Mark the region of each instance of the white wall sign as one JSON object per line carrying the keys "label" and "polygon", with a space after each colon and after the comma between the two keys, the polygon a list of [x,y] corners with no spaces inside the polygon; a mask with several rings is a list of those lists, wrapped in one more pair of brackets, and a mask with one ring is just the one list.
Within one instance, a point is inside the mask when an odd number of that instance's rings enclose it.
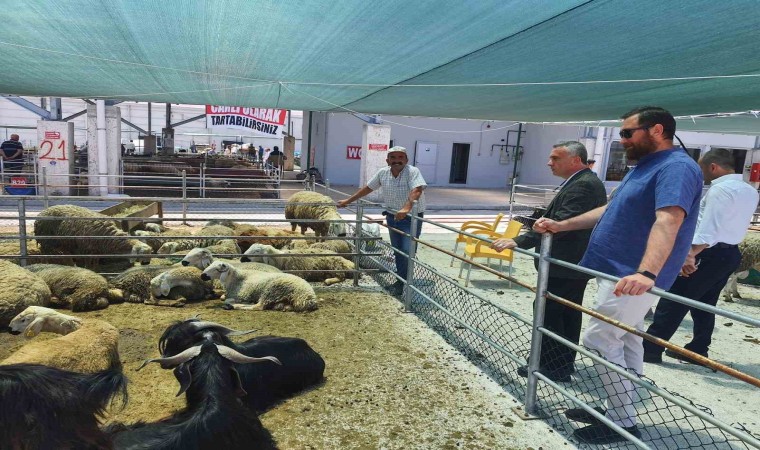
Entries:
{"label": "white wall sign", "polygon": [[[74,122],[46,121],[39,120],[37,124],[38,143],[37,144],[39,173],[42,174],[43,170],[46,174],[45,187],[48,195],[70,195],[70,187],[71,181],[70,176],[73,172],[73,166],[72,162],[73,156]],[[37,183],[43,182],[40,178]]]}

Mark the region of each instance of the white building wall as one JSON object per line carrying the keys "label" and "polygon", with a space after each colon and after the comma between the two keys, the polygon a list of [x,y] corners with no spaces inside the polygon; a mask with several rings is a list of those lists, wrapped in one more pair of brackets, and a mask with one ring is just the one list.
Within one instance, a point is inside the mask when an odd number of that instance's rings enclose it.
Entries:
{"label": "white building wall", "polygon": [[[175,148],[189,148],[193,141],[198,144],[210,144],[215,141],[220,148],[222,140],[229,140],[241,138],[244,142],[250,142],[267,147],[278,145],[282,147],[282,138],[271,138],[251,135],[243,130],[232,129],[228,132],[208,129],[204,118],[180,126],[175,128]],[[35,128],[39,116],[5,99],[0,99],[0,136],[4,141],[13,133],[18,134],[25,148],[35,147],[37,138]],[[148,125],[148,104],[143,102],[123,102],[116,105],[121,111],[121,117],[147,131]],[[179,122],[205,113],[205,105],[172,105],[171,123]],[[151,116],[151,128],[154,135],[161,136],[161,130],[166,124],[166,105],[162,103],[152,103]],[[87,131],[86,114],[72,120],[75,126],[75,145],[82,146],[87,140]],[[87,104],[81,99],[62,98],[63,118],[85,109]],[[296,153],[301,149],[301,127],[302,115],[301,111],[291,111],[292,132],[296,139]],[[122,122],[121,142],[137,141],[140,132]],[[22,97],[39,106],[40,97]],[[288,131],[286,123],[282,131]]]}
{"label": "white building wall", "polygon": [[[546,126],[534,124],[527,124],[524,139],[524,152],[518,168],[518,177],[517,184],[530,185],[557,185],[561,183],[561,179],[553,175],[547,165],[549,155],[553,146],[563,141],[578,140],[584,137],[585,127],[571,126]],[[591,153],[594,149],[588,149]]]}
{"label": "white building wall", "polygon": [[[492,148],[492,144],[505,144],[507,130],[516,130],[517,126],[507,122],[495,122],[475,120],[445,119],[391,116],[382,116],[382,123],[390,125],[393,144],[406,147],[411,157],[417,141],[430,141],[438,144],[437,160],[434,183],[428,180],[428,184],[437,186],[495,188],[506,187],[512,172],[512,159],[506,164],[500,164],[500,148]],[[315,164],[326,179],[337,185],[359,185],[360,161],[347,158],[347,146],[361,146],[363,121],[347,113],[315,113],[312,118],[312,147],[316,153]],[[449,183],[453,143],[471,144],[466,184]],[[308,112],[304,112],[303,135],[308,135]],[[514,141],[517,136],[514,132],[510,140]]]}

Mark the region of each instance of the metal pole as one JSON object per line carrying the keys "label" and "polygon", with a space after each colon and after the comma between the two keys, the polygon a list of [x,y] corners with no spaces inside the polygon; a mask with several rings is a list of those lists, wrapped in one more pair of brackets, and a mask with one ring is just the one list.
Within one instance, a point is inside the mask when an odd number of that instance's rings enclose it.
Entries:
{"label": "metal pole", "polygon": [[310,177],[310,183],[309,190],[313,192],[314,190],[315,192],[315,187],[316,179],[315,175],[312,174]]}
{"label": "metal pole", "polygon": [[410,243],[408,253],[406,282],[407,286],[404,298],[405,308],[406,311],[411,311],[412,290],[414,269],[414,259],[416,255],[416,243],[415,241],[417,228],[421,225],[417,217],[418,211],[418,201],[414,201],[411,212],[410,237],[409,235]]}
{"label": "metal pole", "polygon": [[312,129],[312,118],[313,112],[309,111],[308,129],[307,144],[306,160],[306,164],[305,171],[309,169],[311,165]]}
{"label": "metal pole", "polygon": [[514,220],[513,209],[515,192],[516,188],[516,184],[512,183],[510,191],[510,195],[509,214],[509,220]]}
{"label": "metal pole", "polygon": [[44,208],[48,208],[49,206],[48,188],[47,181],[47,168],[43,166],[41,175],[42,180],[43,200],[43,204]]}
{"label": "metal pole", "polygon": [[515,156],[513,168],[513,174],[511,182],[512,186],[517,183],[517,179],[518,173],[517,171],[520,154],[520,150],[521,138],[523,130],[523,123],[519,123],[519,126],[517,136],[517,142],[515,148]]}
{"label": "metal pole", "polygon": [[186,217],[187,215],[187,187],[186,170],[182,170],[182,213],[183,225],[187,225]]}
{"label": "metal pole", "polygon": [[526,394],[525,409],[528,414],[535,414],[536,406],[537,378],[534,372],[538,370],[540,361],[542,334],[538,329],[544,325],[546,296],[550,263],[547,259],[550,255],[552,240],[552,233],[544,233],[542,236],[540,252],[536,295],[535,299],[534,308],[533,329],[532,333],[530,355],[528,359],[528,377]]}
{"label": "metal pole", "polygon": [[21,198],[19,201],[18,206],[19,219],[20,253],[19,265],[23,267],[27,265],[27,247],[26,222],[25,203],[25,199]]}
{"label": "metal pole", "polygon": [[329,196],[330,188],[330,182],[328,178],[326,181],[325,179],[325,194]]}
{"label": "metal pole", "polygon": [[355,230],[354,236],[361,239],[354,240],[354,259],[355,271],[353,275],[353,284],[356,288],[359,283],[359,271],[358,273],[361,251],[362,245],[364,241],[362,238],[363,235],[362,230],[363,208],[362,201],[361,198],[357,203]]}
{"label": "metal pole", "polygon": [[200,168],[200,175],[199,173],[200,181],[199,179],[200,196],[201,198],[205,198],[205,163],[201,163]]}

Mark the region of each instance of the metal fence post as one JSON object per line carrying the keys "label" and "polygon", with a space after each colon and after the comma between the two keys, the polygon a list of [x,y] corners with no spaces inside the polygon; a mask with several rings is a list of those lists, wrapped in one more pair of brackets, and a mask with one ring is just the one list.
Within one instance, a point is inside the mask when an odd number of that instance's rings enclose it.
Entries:
{"label": "metal fence post", "polygon": [[406,290],[404,297],[405,311],[411,311],[411,302],[413,293],[411,287],[413,283],[414,267],[414,259],[416,255],[416,243],[414,239],[416,238],[416,231],[421,224],[417,216],[418,212],[418,200],[413,202],[411,213],[411,221],[409,235],[410,242],[407,261]]}
{"label": "metal fence post", "polygon": [[200,168],[199,180],[200,196],[201,198],[205,198],[205,163],[201,163]]}
{"label": "metal fence post", "polygon": [[187,225],[186,216],[187,218],[187,187],[186,170],[182,170],[182,216],[183,222],[182,220],[183,225]]}
{"label": "metal fence post", "polygon": [[43,166],[41,176],[41,184],[43,196],[43,204],[44,208],[48,208],[49,206],[48,188],[47,177],[47,168]]}
{"label": "metal fence post", "polygon": [[516,190],[516,184],[513,183],[510,190],[509,212],[509,219],[512,220],[514,219],[514,213],[513,211],[514,201]]}
{"label": "metal fence post", "polygon": [[552,240],[552,233],[544,233],[542,236],[538,272],[537,287],[534,306],[534,313],[530,354],[528,360],[528,375],[525,406],[525,411],[529,414],[535,415],[536,406],[537,382],[537,378],[534,373],[539,369],[540,362],[542,334],[538,328],[544,325],[546,297],[550,264],[547,259],[550,255]]}
{"label": "metal fence post", "polygon": [[325,182],[325,193],[328,197],[329,196],[330,190],[330,183],[329,179],[326,179]]}
{"label": "metal fence post", "polygon": [[362,230],[363,209],[362,200],[357,201],[356,219],[355,226],[355,237],[358,238],[354,242],[355,249],[354,254],[354,259],[355,271],[353,275],[353,285],[356,287],[359,283],[359,271],[358,273],[361,251],[362,243],[364,242]]}
{"label": "metal fence post", "polygon": [[19,238],[20,252],[19,265],[23,267],[27,265],[27,258],[28,253],[27,248],[26,219],[25,204],[25,199],[21,198],[18,203],[19,223]]}

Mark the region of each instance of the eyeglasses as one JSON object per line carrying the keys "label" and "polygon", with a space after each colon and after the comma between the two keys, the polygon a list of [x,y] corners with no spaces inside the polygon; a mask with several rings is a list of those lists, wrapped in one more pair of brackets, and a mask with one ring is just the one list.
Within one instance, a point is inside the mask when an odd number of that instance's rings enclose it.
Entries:
{"label": "eyeglasses", "polygon": [[621,129],[619,133],[619,137],[626,139],[630,139],[635,131],[644,129],[645,130],[650,128],[653,126],[642,126],[640,127],[631,128],[625,129]]}

